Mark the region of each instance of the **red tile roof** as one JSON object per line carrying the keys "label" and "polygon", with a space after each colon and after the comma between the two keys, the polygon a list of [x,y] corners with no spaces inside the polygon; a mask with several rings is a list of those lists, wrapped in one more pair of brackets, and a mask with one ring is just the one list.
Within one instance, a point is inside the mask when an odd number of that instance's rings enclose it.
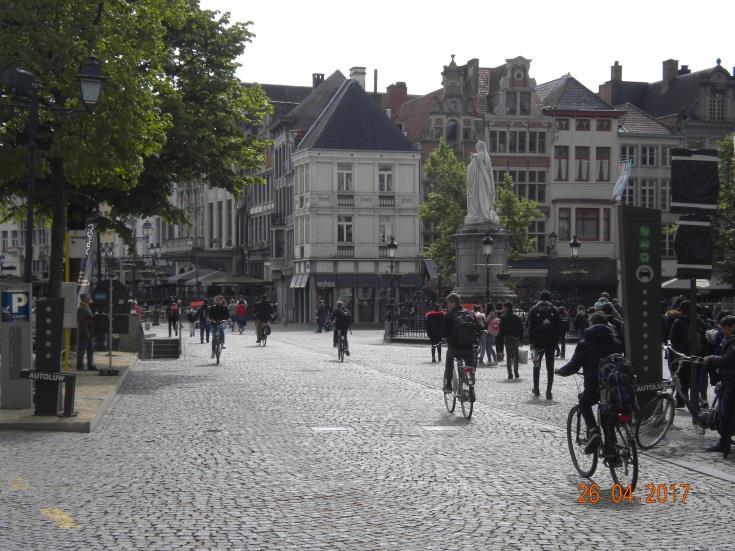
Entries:
{"label": "red tile roof", "polygon": [[441,93],[443,89],[440,89],[405,103],[399,108],[394,117],[395,123],[402,123],[404,131],[409,142],[416,143],[422,140],[425,131],[429,129],[431,124],[431,119],[430,115],[434,101]]}

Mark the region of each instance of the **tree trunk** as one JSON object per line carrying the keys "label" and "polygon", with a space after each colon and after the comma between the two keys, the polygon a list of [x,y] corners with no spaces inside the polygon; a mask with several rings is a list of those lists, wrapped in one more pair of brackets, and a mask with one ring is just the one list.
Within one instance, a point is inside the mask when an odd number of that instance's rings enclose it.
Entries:
{"label": "tree trunk", "polygon": [[61,289],[64,278],[64,245],[67,222],[67,202],[66,183],[63,168],[63,160],[58,157],[51,159],[51,178],[55,191],[55,199],[52,208],[51,252],[49,266],[49,275],[48,298],[61,298]]}

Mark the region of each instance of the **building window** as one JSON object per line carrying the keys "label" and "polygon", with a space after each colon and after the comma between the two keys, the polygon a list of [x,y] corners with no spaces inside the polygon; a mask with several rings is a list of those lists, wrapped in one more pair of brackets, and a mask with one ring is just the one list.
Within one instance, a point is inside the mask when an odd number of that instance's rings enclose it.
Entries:
{"label": "building window", "polygon": [[393,166],[389,164],[380,164],[378,168],[378,183],[379,191],[385,193],[394,191],[393,182]]}
{"label": "building window", "polygon": [[723,108],[724,102],[724,92],[720,91],[712,91],[709,100],[709,119],[719,121],[723,120],[723,116],[724,112]]}
{"label": "building window", "polygon": [[352,220],[352,216],[344,215],[339,215],[337,223],[337,239],[339,243],[352,243],[353,239],[352,235],[353,229]]}
{"label": "building window", "polygon": [[521,92],[519,95],[519,114],[523,116],[527,116],[531,114],[531,96],[530,92]]}
{"label": "building window", "polygon": [[662,179],[660,187],[660,209],[663,211],[668,212],[670,208],[670,184],[668,179]]}
{"label": "building window", "polygon": [[599,240],[600,228],[599,209],[595,208],[577,208],[575,211],[575,228],[578,239],[584,241],[595,241]]}
{"label": "building window", "polygon": [[379,243],[387,243],[394,234],[393,229],[393,221],[391,217],[384,216],[380,216],[378,222],[378,239]]}
{"label": "building window", "polygon": [[636,166],[635,159],[636,150],[635,152],[635,146],[631,145],[621,145],[621,153],[620,160],[623,161],[631,160],[631,166]]}
{"label": "building window", "polygon": [[610,177],[610,163],[611,149],[608,147],[596,147],[596,181],[609,181]]}
{"label": "building window", "polygon": [[610,131],[611,127],[611,121],[608,119],[600,119],[596,120],[596,130],[599,131]]}
{"label": "building window", "polygon": [[661,167],[669,167],[671,159],[671,148],[667,146],[662,146],[661,151]]}
{"label": "building window", "polygon": [[1,252],[3,253],[7,253],[8,249],[9,240],[8,239],[8,231],[4,230],[3,232],[2,230],[2,239]]}
{"label": "building window", "polygon": [[603,232],[602,241],[611,241],[611,210],[605,207],[602,211],[602,230]]}
{"label": "building window", "polygon": [[558,130],[565,130],[563,131],[569,130],[569,119],[564,118],[562,119],[555,119],[557,126]]}
{"label": "building window", "polygon": [[19,235],[17,230],[12,230],[11,233],[11,248],[15,248],[15,249],[19,248]]}
{"label": "building window", "polygon": [[450,120],[447,125],[445,134],[445,138],[448,143],[455,143],[458,139],[458,123],[454,120]]}
{"label": "building window", "polygon": [[490,131],[490,152],[506,153],[506,143],[507,135],[506,131]]}
{"label": "building window", "polygon": [[635,205],[636,185],[636,179],[630,178],[628,181],[624,191],[622,202],[627,205],[633,206]]}
{"label": "building window", "polygon": [[516,92],[506,92],[506,115],[517,115],[516,96]]}
{"label": "building window", "polygon": [[546,253],[546,222],[543,220],[539,220],[531,223],[529,227],[529,238],[534,239],[536,252],[541,253]]}
{"label": "building window", "polygon": [[568,181],[568,175],[569,146],[555,146],[554,150],[556,154],[554,154],[556,165],[556,181]]}
{"label": "building window", "polygon": [[674,246],[675,236],[675,225],[667,225],[662,228],[662,258],[675,258],[676,255]]}
{"label": "building window", "polygon": [[640,205],[642,207],[651,209],[656,208],[656,200],[655,198],[656,184],[655,180],[649,179],[641,179],[639,191]]}
{"label": "building window", "polygon": [[225,223],[226,227],[225,234],[226,246],[232,246],[232,242],[233,226],[232,222],[233,208],[233,200],[227,200],[226,207],[226,216]]}
{"label": "building window", "polygon": [[576,130],[579,131],[589,131],[590,129],[590,120],[588,119],[576,119]]}
{"label": "building window", "polygon": [[575,149],[576,177],[576,181],[589,181],[589,172],[590,150],[589,146],[577,146]]}
{"label": "building window", "polygon": [[353,168],[351,163],[337,163],[337,191],[342,192],[351,192],[353,189]]}
{"label": "building window", "polygon": [[558,239],[561,241],[571,240],[571,208],[564,207],[558,209]]}
{"label": "building window", "polygon": [[656,167],[656,146],[641,146],[641,166],[646,167]]}
{"label": "building window", "polygon": [[508,135],[509,138],[508,143],[508,153],[526,153],[526,133],[523,131],[515,132],[517,131],[511,131]]}

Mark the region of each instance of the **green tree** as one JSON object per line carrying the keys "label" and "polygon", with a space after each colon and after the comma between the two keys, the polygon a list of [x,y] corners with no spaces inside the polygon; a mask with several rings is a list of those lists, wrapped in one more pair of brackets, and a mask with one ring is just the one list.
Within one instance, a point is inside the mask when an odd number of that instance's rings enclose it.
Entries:
{"label": "green tree", "polygon": [[535,238],[529,238],[529,228],[532,222],[545,219],[536,202],[524,197],[520,197],[515,193],[512,177],[506,173],[501,184],[497,186],[496,210],[502,227],[510,233],[510,243],[509,260],[515,260],[527,253],[534,251],[536,246]]}
{"label": "green tree", "polygon": [[735,153],[733,149],[733,137],[728,137],[720,142],[719,149],[719,167],[720,187],[718,201],[718,209],[713,221],[715,266],[723,281],[731,285],[735,285]]}
{"label": "green tree", "polygon": [[[207,178],[209,183],[236,193],[255,179],[244,174],[263,163],[263,143],[247,135],[246,127],[257,124],[270,106],[258,87],[243,88],[235,77],[236,60],[251,37],[246,24],[230,24],[228,16],[200,9],[198,0],[151,0],[91,2],[80,0],[38,0],[20,3],[9,0],[0,0],[0,67],[19,66],[35,73],[39,96],[46,109],[42,109],[38,139],[36,213],[51,220],[50,296],[59,296],[63,270],[63,243],[68,214],[128,234],[124,223],[132,216],[162,215],[171,222],[183,221],[184,215],[169,202],[172,182]],[[7,107],[13,98],[0,98],[4,124],[0,124],[0,164],[3,168],[0,205],[17,205],[25,196],[26,163],[25,130],[28,111]],[[76,76],[81,63],[92,51],[100,58],[107,81],[99,105],[87,115],[59,110],[79,107]],[[104,218],[96,211],[101,204],[109,205],[109,217]]]}
{"label": "green tree", "polygon": [[442,139],[438,147],[431,154],[425,166],[425,172],[428,183],[428,191],[426,199],[419,207],[419,216],[422,221],[433,223],[435,238],[423,251],[423,256],[434,260],[443,278],[451,278],[455,273],[455,248],[451,238],[461,226],[466,212],[466,169],[463,163],[457,159],[452,148]]}

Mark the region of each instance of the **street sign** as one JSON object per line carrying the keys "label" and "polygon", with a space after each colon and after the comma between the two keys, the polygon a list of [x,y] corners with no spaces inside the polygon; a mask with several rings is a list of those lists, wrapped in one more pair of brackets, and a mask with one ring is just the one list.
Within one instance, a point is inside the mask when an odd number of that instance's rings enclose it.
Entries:
{"label": "street sign", "polygon": [[660,315],[661,287],[661,214],[659,210],[620,205],[617,212],[621,261],[622,296],[625,322],[625,338],[626,358],[637,377],[639,393],[639,403],[645,403],[660,385],[662,378],[662,356],[661,349],[662,341]]}
{"label": "street sign", "polygon": [[23,290],[4,290],[1,295],[2,315],[2,322],[30,321],[30,292]]}

